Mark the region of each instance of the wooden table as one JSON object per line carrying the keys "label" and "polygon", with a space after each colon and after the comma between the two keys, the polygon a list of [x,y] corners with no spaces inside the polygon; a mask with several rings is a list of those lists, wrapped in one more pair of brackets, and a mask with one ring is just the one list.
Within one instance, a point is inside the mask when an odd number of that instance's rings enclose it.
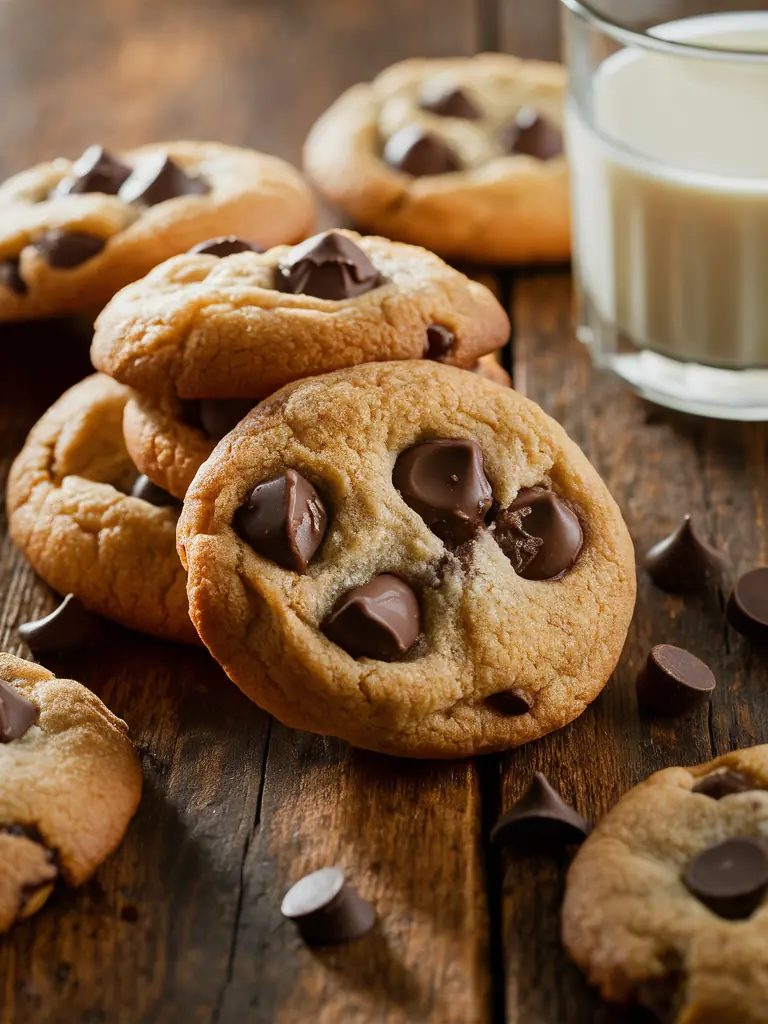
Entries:
{"label": "wooden table", "polygon": [[[489,826],[540,768],[587,816],[598,817],[629,787],[660,767],[698,762],[737,746],[768,740],[768,671],[739,637],[726,631],[717,599],[666,597],[640,571],[638,608],[620,666],[602,697],[572,726],[510,754],[459,763],[410,763],[354,751],[339,742],[289,731],[250,704],[203,653],[131,636],[118,649],[59,658],[50,667],[81,680],[128,720],[141,754],[146,780],[144,801],[121,849],[82,892],[59,892],[39,916],[15,929],[0,945],[0,1022],[19,1024],[240,1024],[244,1022],[580,1024],[631,1019],[604,1008],[560,948],[559,913],[566,859],[499,857],[488,845]],[[1,0],[0,5],[0,92],[3,96],[1,170],[6,174],[59,153],[74,156],[94,140],[117,147],[166,138],[212,138],[255,146],[298,161],[302,139],[315,117],[346,87],[404,56],[467,53],[491,46],[546,58],[558,54],[555,0],[386,0],[67,0]],[[569,276],[558,269],[500,277],[515,329],[508,360],[517,385],[562,422],[600,471],[622,508],[640,553],[691,511],[739,570],[767,561],[768,467],[766,429],[684,419],[644,405],[613,380],[595,373],[571,329]],[[0,485],[29,428],[56,396],[88,371],[87,344],[76,332],[45,326],[1,329]],[[305,870],[340,863],[379,910],[376,932],[350,947],[312,953],[278,913],[283,893]],[[720,684],[710,707],[687,719],[662,724],[637,715],[634,678],[652,642],[686,645],[714,666]],[[0,647],[28,656],[15,628],[56,603],[4,534],[0,551]]]}

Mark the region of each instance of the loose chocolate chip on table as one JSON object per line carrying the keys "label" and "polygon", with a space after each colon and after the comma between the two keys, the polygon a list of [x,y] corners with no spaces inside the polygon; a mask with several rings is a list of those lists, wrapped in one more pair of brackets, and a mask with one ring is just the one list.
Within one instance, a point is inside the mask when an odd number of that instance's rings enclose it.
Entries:
{"label": "loose chocolate chip on table", "polygon": [[209,192],[209,187],[202,179],[189,175],[173,160],[165,154],[158,154],[135,168],[119,190],[118,197],[126,203],[139,202],[151,206],[182,195],[203,194]]}
{"label": "loose chocolate chip on table", "polygon": [[654,583],[663,589],[672,592],[700,589],[721,578],[729,562],[724,555],[701,538],[690,516],[686,515],[682,522],[672,534],[655,545],[646,554],[644,566]]}
{"label": "loose chocolate chip on table", "polygon": [[482,452],[477,442],[467,439],[442,439],[418,443],[402,452],[398,457],[393,472],[393,483],[405,502],[419,514],[432,531],[446,543],[457,545],[469,540],[477,533],[493,500],[491,484],[485,476]]}
{"label": "loose chocolate chip on table", "polygon": [[23,737],[31,726],[37,721],[38,711],[35,705],[20,693],[12,686],[4,681],[0,680],[0,743],[7,743]]}
{"label": "loose chocolate chip on table", "polygon": [[313,237],[292,248],[276,269],[274,286],[282,292],[308,295],[319,298],[337,301],[352,298],[371,291],[382,283],[381,275],[372,264],[363,250],[350,239],[337,232],[330,231]]}
{"label": "loose chocolate chip on table", "polygon": [[289,469],[281,476],[256,486],[248,496],[236,514],[235,523],[238,533],[255,551],[285,568],[303,573],[322,542],[327,526],[327,513],[324,505],[313,485],[294,469]]}
{"label": "loose chocolate chip on table", "polygon": [[286,893],[281,906],[282,915],[294,922],[305,941],[311,944],[332,944],[354,940],[368,933],[375,923],[375,911],[372,905],[361,897],[346,880],[341,870],[335,867],[328,867],[313,872],[303,877]]}
{"label": "loose chocolate chip on table", "polygon": [[91,193],[101,193],[115,196],[122,185],[131,174],[131,168],[116,159],[100,145],[93,145],[87,149],[72,167],[72,175],[62,181],[55,191],[60,195]]}
{"label": "loose chocolate chip on table", "polygon": [[20,269],[20,261],[18,257],[14,259],[7,259],[0,261],[0,285],[7,288],[18,295],[25,295],[29,289],[21,276]]}
{"label": "loose chocolate chip on table", "polygon": [[179,506],[181,503],[172,495],[152,482],[147,476],[142,474],[137,478],[132,487],[131,492],[131,496],[139,499],[158,507],[168,507]]}
{"label": "loose chocolate chip on table", "polygon": [[538,848],[544,846],[555,848],[584,841],[592,826],[571,806],[564,801],[543,774],[536,772],[527,791],[514,805],[499,818],[491,833],[491,841],[523,848]]}
{"label": "loose chocolate chip on table", "polygon": [[521,689],[514,688],[494,694],[487,699],[487,703],[501,713],[510,716],[519,716],[528,713],[533,706],[533,701],[529,693]]}
{"label": "loose chocolate chip on table", "polygon": [[420,102],[421,109],[442,116],[473,120],[479,119],[481,114],[478,108],[464,91],[458,86],[445,86],[438,84],[437,88],[428,81],[423,87]]}
{"label": "loose chocolate chip on table", "polygon": [[413,176],[425,176],[438,175],[459,170],[461,165],[456,153],[443,140],[428,132],[418,125],[407,125],[390,137],[384,148],[384,161],[392,167]]}
{"label": "loose chocolate chip on table", "polygon": [[636,686],[639,706],[646,712],[663,716],[673,716],[682,714],[711,697],[716,684],[714,674],[704,662],[686,650],[670,645],[662,644],[654,647],[649,654],[646,664],[638,676]]}
{"label": "loose chocolate chip on table", "polygon": [[497,513],[493,528],[497,542],[514,567],[516,573],[525,579],[540,581],[556,579],[574,566],[583,546],[583,533],[578,517],[570,507],[553,492],[540,487],[522,489],[511,504]]}
{"label": "loose chocolate chip on table", "polygon": [[424,357],[428,359],[439,360],[445,357],[451,350],[456,340],[453,332],[444,326],[436,324],[432,324],[427,327]]}
{"label": "loose chocolate chip on table", "polygon": [[761,646],[768,645],[768,567],[760,567],[744,573],[737,581],[729,598],[727,609],[727,616],[731,626],[753,643]]}
{"label": "loose chocolate chip on table", "polygon": [[257,404],[257,399],[202,399],[199,404],[198,414],[200,426],[209,437],[218,441],[231,431]]}
{"label": "loose chocolate chip on table", "polygon": [[698,779],[692,788],[692,792],[704,795],[716,800],[720,800],[726,796],[755,790],[761,788],[755,782],[739,771],[728,768],[719,768]]}
{"label": "loose chocolate chip on table", "polygon": [[50,229],[38,238],[34,244],[41,256],[54,269],[71,269],[88,261],[100,253],[106,244],[106,239],[83,232],[58,229]]}
{"label": "loose chocolate chip on table", "polygon": [[75,650],[96,646],[103,642],[105,638],[104,626],[100,619],[87,609],[74,594],[68,594],[55,610],[41,619],[24,623],[19,626],[18,633],[33,651],[38,652]]}
{"label": "loose chocolate chip on table", "polygon": [[730,920],[742,920],[748,918],[762,901],[768,888],[768,846],[764,840],[746,836],[737,836],[706,849],[692,860],[684,875],[684,882],[689,891],[718,916]]}
{"label": "loose chocolate chip on table", "polygon": [[222,258],[231,255],[249,251],[263,254],[264,248],[256,243],[243,240],[233,235],[206,240],[194,246],[189,250],[189,254],[203,254],[216,256]]}
{"label": "loose chocolate chip on table", "polygon": [[541,160],[546,161],[558,156],[563,152],[563,141],[561,132],[551,122],[544,118],[533,108],[525,107],[520,110],[512,123],[501,131],[501,144],[510,154],[531,156]]}
{"label": "loose chocolate chip on table", "polygon": [[393,574],[380,574],[366,584],[352,589],[343,596],[321,627],[326,636],[353,657],[366,657],[386,661],[396,660],[406,654],[418,639],[421,631],[421,620],[418,600],[409,585]]}

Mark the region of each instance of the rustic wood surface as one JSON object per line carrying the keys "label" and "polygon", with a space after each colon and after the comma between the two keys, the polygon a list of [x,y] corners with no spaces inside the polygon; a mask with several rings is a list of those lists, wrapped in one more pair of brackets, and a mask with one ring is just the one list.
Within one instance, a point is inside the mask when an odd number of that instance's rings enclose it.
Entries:
{"label": "rustic wood surface", "polygon": [[[617,673],[603,695],[573,726],[506,756],[452,764],[409,763],[353,751],[341,743],[287,730],[244,699],[205,654],[123,633],[114,649],[47,660],[51,668],[84,681],[129,722],[146,771],[145,799],[122,847],[81,892],[58,892],[43,911],[0,942],[0,1024],[237,1024],[278,1021],[581,1024],[632,1019],[603,1007],[560,948],[557,923],[566,859],[501,857],[486,842],[491,824],[540,768],[584,813],[596,818],[627,788],[660,766],[695,762],[737,746],[768,739],[764,696],[768,673],[740,639],[725,631],[717,597],[681,600],[661,594],[641,572],[637,614]],[[310,123],[342,89],[404,56],[465,53],[496,46],[531,56],[554,57],[559,51],[555,0],[283,0],[76,0],[0,0],[0,88],[3,94],[1,175],[59,153],[75,155],[93,141],[116,146],[174,137],[206,137],[261,147],[296,161]],[[571,330],[570,279],[562,271],[498,277],[515,325],[510,363],[518,386],[563,422],[609,482],[641,552],[691,510],[740,569],[766,560],[767,430],[695,422],[649,407],[594,370]],[[88,372],[87,324],[1,327],[0,487],[29,427],[59,393]],[[278,912],[283,892],[302,872],[338,862],[378,909],[374,933],[350,947],[318,952],[306,949]],[[652,642],[687,645],[711,663],[721,683],[710,710],[664,726],[637,715],[633,678]],[[51,609],[56,601],[10,544],[0,518],[0,648],[28,656],[15,631],[19,623]]]}

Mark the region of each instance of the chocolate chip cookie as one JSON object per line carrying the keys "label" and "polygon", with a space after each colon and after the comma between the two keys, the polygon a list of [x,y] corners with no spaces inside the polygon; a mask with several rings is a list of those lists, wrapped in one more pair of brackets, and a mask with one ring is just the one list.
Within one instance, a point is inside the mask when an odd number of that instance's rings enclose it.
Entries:
{"label": "chocolate chip cookie", "polygon": [[475,374],[429,361],[369,364],[294,383],[262,402],[217,446],[189,489],[177,532],[179,551],[187,570],[190,613],[203,641],[240,689],[288,725],[339,736],[359,746],[401,755],[439,757],[465,756],[522,744],[572,721],[603,688],[620,654],[634,606],[635,582],[633,548],[621,515],[598,475],[560,427],[530,401]]}
{"label": "chocolate chip cookie", "polygon": [[70,389],[48,410],[32,430],[8,477],[7,508],[11,536],[40,576],[58,593],[76,595],[88,609],[123,625],[163,638],[191,643],[199,642],[188,616],[184,573],[175,551],[175,528],[180,506],[171,497],[148,490],[128,456],[123,439],[122,424],[128,389],[102,375],[93,375]]}
{"label": "chocolate chip cookie", "polygon": [[645,1003],[665,1020],[686,1024],[763,1024],[768,1003],[768,745],[733,752],[693,768],[671,768],[658,772],[626,794],[595,828],[578,853],[569,872],[563,914],[563,935],[567,948],[608,1000]]}
{"label": "chocolate chip cookie", "polygon": [[18,174],[0,186],[0,320],[19,320],[97,310],[122,287],[146,274],[152,267],[210,237],[236,231],[263,246],[300,240],[311,230],[315,216],[312,198],[299,173],[284,161],[256,152],[215,143],[171,142],[113,154],[93,145],[76,162],[61,158]]}
{"label": "chocolate chip cookie", "polygon": [[140,800],[142,781],[141,770],[124,722],[112,714],[94,694],[75,681],[57,678],[43,667],[0,652],[0,855],[3,867],[0,877],[0,932],[6,931],[17,921],[30,916],[42,907],[59,878],[73,887],[83,884],[119,845]]}
{"label": "chocolate chip cookie", "polygon": [[483,54],[470,58],[408,60],[390,67],[369,83],[356,85],[343,94],[313,127],[304,148],[305,169],[321,195],[343,208],[362,228],[424,246],[446,257],[503,263],[566,260],[570,252],[568,177],[562,142],[564,71],[561,65],[523,60],[503,54]]}

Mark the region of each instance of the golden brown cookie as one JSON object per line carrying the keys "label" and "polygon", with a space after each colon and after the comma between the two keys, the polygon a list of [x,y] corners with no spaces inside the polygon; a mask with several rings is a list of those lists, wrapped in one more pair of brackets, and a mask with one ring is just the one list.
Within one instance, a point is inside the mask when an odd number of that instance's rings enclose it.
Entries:
{"label": "golden brown cookie", "polygon": [[568,950],[608,1000],[641,1002],[675,1024],[764,1024],[768,992],[768,745],[730,753],[693,768],[674,767],[658,772],[626,794],[600,822],[579,851],[569,871],[563,913],[563,937]]}
{"label": "golden brown cookie", "polygon": [[34,913],[45,903],[59,876],[70,886],[80,886],[119,845],[140,800],[142,781],[141,769],[123,721],[112,714],[94,694],[75,681],[57,678],[43,667],[0,652],[0,855],[4,869],[0,873],[0,933]]}
{"label": "golden brown cookie", "polygon": [[123,444],[122,421],[128,390],[103,375],[93,375],[70,389],[50,408],[32,430],[8,477],[7,508],[11,536],[41,577],[60,594],[74,593],[88,609],[122,625],[168,639],[195,644],[197,638],[188,616],[184,572],[175,553],[175,533],[178,505],[157,506],[130,494],[138,473]]}
{"label": "golden brown cookie", "polygon": [[425,361],[365,365],[291,384],[263,402],[219,444],[190,487],[178,527],[179,552],[187,568],[191,617],[208,649],[245,693],[288,725],[339,736],[357,745],[394,754],[428,757],[465,756],[519,745],[571,722],[603,688],[621,652],[635,601],[634,550],[619,511],[596,472],[559,426],[525,397],[463,370]]}
{"label": "golden brown cookie", "polygon": [[298,172],[284,161],[257,152],[216,143],[167,142],[114,154],[93,146],[76,162],[61,158],[18,174],[0,186],[0,320],[18,320],[98,310],[120,289],[164,261],[209,238],[233,232],[264,247],[300,240],[311,230],[315,218],[312,197]]}
{"label": "golden brown cookie", "polygon": [[313,126],[304,148],[305,170],[321,194],[344,210],[364,229],[427,247],[445,257],[504,263],[566,260],[570,253],[568,174],[562,147],[564,69],[556,64],[521,60],[504,54],[482,54],[471,58],[411,59],[390,67],[369,83],[359,84],[346,91]]}

